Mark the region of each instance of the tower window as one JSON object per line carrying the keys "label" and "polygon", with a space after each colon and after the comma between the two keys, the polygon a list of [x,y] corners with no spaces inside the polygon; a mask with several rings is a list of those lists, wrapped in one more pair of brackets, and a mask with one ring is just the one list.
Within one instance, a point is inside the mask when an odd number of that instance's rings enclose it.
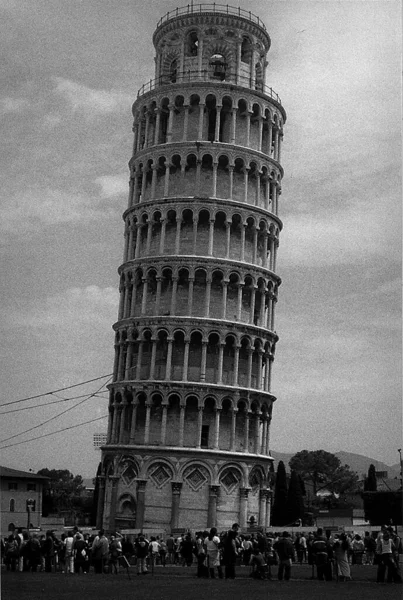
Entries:
{"label": "tower window", "polygon": [[9,512],[14,512],[15,510],[15,499],[10,499],[9,508]]}
{"label": "tower window", "polygon": [[241,60],[243,63],[250,64],[252,56],[252,44],[249,39],[245,37],[242,42],[241,51]]}
{"label": "tower window", "polygon": [[175,59],[171,62],[170,69],[170,81],[173,83],[175,83],[177,79],[177,60]]}
{"label": "tower window", "polygon": [[188,34],[187,39],[186,51],[186,55],[194,57],[198,55],[198,47],[199,43],[198,39],[198,35],[196,31],[193,31]]}
{"label": "tower window", "polygon": [[214,54],[210,59],[210,65],[212,68],[212,72],[213,76],[218,78],[222,81],[225,79],[227,64],[224,57],[220,54]]}
{"label": "tower window", "polygon": [[204,448],[208,448],[209,428],[209,426],[207,425],[202,425],[201,436],[201,447]]}

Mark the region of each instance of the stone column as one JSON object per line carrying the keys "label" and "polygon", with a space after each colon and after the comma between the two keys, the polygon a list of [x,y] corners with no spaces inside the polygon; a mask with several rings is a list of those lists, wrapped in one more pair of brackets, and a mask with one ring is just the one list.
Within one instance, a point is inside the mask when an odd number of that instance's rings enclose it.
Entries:
{"label": "stone column", "polygon": [[203,134],[204,116],[204,109],[205,105],[203,103],[199,103],[199,115],[198,134],[198,140],[203,140]]}
{"label": "stone column", "polygon": [[117,443],[119,430],[120,420],[120,405],[116,402],[114,402],[113,405],[114,409],[113,418],[113,424],[111,438],[112,443],[115,444]]}
{"label": "stone column", "polygon": [[219,348],[219,357],[218,374],[218,378],[217,382],[220,386],[223,382],[223,359],[225,343],[220,343]]}
{"label": "stone column", "polygon": [[155,371],[156,354],[157,346],[157,341],[156,337],[151,339],[152,345],[151,359],[149,375],[149,379],[152,380],[154,379]]}
{"label": "stone column", "polygon": [[97,529],[101,529],[103,526],[103,518],[105,498],[105,476],[100,475],[102,476],[98,476],[98,480],[99,486],[97,506],[96,527]]}
{"label": "stone column", "polygon": [[170,524],[172,529],[177,529],[179,524],[179,519],[180,499],[182,484],[181,482],[171,482],[172,488],[172,499],[171,516],[171,520]]}
{"label": "stone column", "polygon": [[263,117],[261,116],[259,116],[259,132],[258,147],[258,151],[261,152],[262,150],[262,146],[263,128]]}
{"label": "stone column", "polygon": [[248,147],[250,147],[250,135],[251,117],[252,113],[248,110],[246,112],[246,144],[244,144]]}
{"label": "stone column", "polygon": [[176,305],[177,291],[178,277],[173,275],[172,280],[172,293],[170,311],[171,315],[175,315],[176,311]]}
{"label": "stone column", "polygon": [[123,258],[123,262],[125,262],[128,260],[129,250],[130,229],[130,224],[129,226],[126,222],[125,226],[124,237],[124,247]]}
{"label": "stone column", "polygon": [[202,430],[203,412],[203,407],[198,407],[198,427],[197,442],[196,447],[199,448],[201,447],[201,434]]}
{"label": "stone column", "polygon": [[161,433],[161,444],[165,446],[166,440],[167,418],[167,416],[168,404],[163,403],[162,406],[162,412]]}
{"label": "stone column", "polygon": [[215,430],[214,445],[214,449],[219,449],[219,445],[220,425],[220,413],[221,409],[216,407],[215,412]]}
{"label": "stone column", "polygon": [[242,44],[242,38],[241,38],[237,40],[237,48],[236,67],[236,83],[239,83],[240,79],[240,68],[241,64]]}
{"label": "stone column", "polygon": [[111,401],[108,408],[109,417],[108,420],[107,439],[107,443],[111,443],[112,441],[112,428],[113,424],[114,412],[113,404]]}
{"label": "stone column", "polygon": [[124,441],[124,432],[125,434],[124,428],[126,413],[127,405],[127,401],[125,400],[124,399],[121,406],[120,415],[119,437],[118,443],[123,445]]}
{"label": "stone column", "polygon": [[129,236],[128,243],[127,256],[127,260],[132,260],[134,254],[133,251],[134,241],[134,237],[135,225],[130,225],[129,228]]}
{"label": "stone column", "polygon": [[248,411],[245,416],[245,422],[244,441],[244,453],[249,453],[249,429],[250,415]]}
{"label": "stone column", "polygon": [[228,168],[229,172],[229,199],[232,200],[233,196],[233,179],[234,165],[230,165]]}
{"label": "stone column", "polygon": [[164,190],[164,197],[168,197],[169,193],[169,185],[170,169],[170,165],[169,161],[165,161],[165,169]]}
{"label": "stone column", "polygon": [[257,249],[258,233],[258,229],[254,227],[253,230],[253,251],[252,260],[253,264],[256,264],[257,262]]}
{"label": "stone column", "polygon": [[160,255],[164,255],[165,242],[166,224],[166,219],[162,218],[161,221],[161,234],[160,240],[159,253]]}
{"label": "stone column", "polygon": [[202,382],[206,380],[206,366],[207,352],[207,348],[208,342],[206,341],[202,341],[202,358],[201,362],[200,381]]}
{"label": "stone column", "polygon": [[236,417],[239,409],[233,408],[232,412],[231,427],[230,449],[231,452],[235,451],[236,433]]}
{"label": "stone column", "polygon": [[241,225],[241,259],[240,257],[241,262],[244,262],[245,258],[245,239],[247,224],[243,223]]}
{"label": "stone column", "polygon": [[151,113],[147,112],[145,118],[145,139],[144,148],[147,148],[149,144],[148,143],[149,130],[150,122],[150,114]]}
{"label": "stone column", "polygon": [[223,290],[222,301],[222,319],[225,320],[226,318],[226,312],[227,296],[227,292],[229,281],[227,280],[223,280],[222,285]]}
{"label": "stone column", "polygon": [[272,154],[272,146],[273,140],[272,142],[273,127],[273,123],[270,117],[269,116],[268,123],[268,149],[267,153],[270,157]]}
{"label": "stone column", "polygon": [[169,114],[167,132],[167,143],[171,143],[172,141],[173,120],[174,116],[174,110],[175,106],[172,104],[168,105],[169,110]]}
{"label": "stone column", "polygon": [[247,526],[248,499],[249,492],[249,488],[240,488],[240,506],[239,523],[241,530],[245,530]]}
{"label": "stone column", "polygon": [[143,346],[144,340],[140,340],[139,344],[139,348],[137,360],[136,374],[135,376],[138,381],[141,377],[142,356],[143,354]]}
{"label": "stone column", "polygon": [[225,223],[226,231],[226,247],[225,258],[228,259],[229,259],[230,255],[230,248],[231,228],[231,223],[230,221],[226,221]]}
{"label": "stone column", "polygon": [[230,142],[231,144],[235,144],[236,138],[236,130],[237,110],[238,110],[235,106],[232,110],[231,130],[231,135]]}
{"label": "stone column", "polygon": [[248,357],[247,376],[247,387],[249,388],[251,387],[252,371],[252,370],[253,348],[248,348],[247,353],[248,351]]}
{"label": "stone column", "polygon": [[138,223],[135,225],[137,230],[136,237],[135,255],[134,258],[137,259],[139,258],[141,242],[141,236],[142,224],[140,223]]}
{"label": "stone column", "polygon": [[219,142],[220,141],[219,138],[220,127],[221,113],[222,107],[221,105],[217,105],[216,108],[216,115],[215,134],[215,142]]}
{"label": "stone column", "polygon": [[179,446],[183,448],[184,438],[184,433],[185,413],[186,405],[184,404],[180,404],[180,408],[179,427]]}
{"label": "stone column", "polygon": [[160,125],[161,111],[158,107],[156,110],[156,123],[154,135],[154,145],[157,145],[159,142],[159,135]]}
{"label": "stone column", "polygon": [[125,293],[126,287],[122,280],[119,286],[119,295],[120,293],[119,300],[118,318],[120,321],[123,317],[124,311]]}
{"label": "stone column", "polygon": [[283,133],[280,131],[280,133],[278,141],[278,162],[281,162],[281,150],[283,137]]}
{"label": "stone column", "polygon": [[244,167],[243,171],[244,173],[244,202],[247,203],[248,201],[248,180],[250,168],[248,167]]}
{"label": "stone column", "polygon": [[156,190],[157,175],[158,169],[158,165],[154,164],[151,167],[152,173],[151,192],[151,200],[155,200]]}
{"label": "stone column", "polygon": [[240,321],[241,321],[242,315],[242,293],[244,285],[241,283],[239,283],[238,286],[237,305],[237,320]]}
{"label": "stone column", "polygon": [[178,216],[176,219],[176,227],[175,246],[175,254],[178,255],[180,254],[180,243],[181,231],[182,219]]}
{"label": "stone column", "polygon": [[145,403],[146,409],[145,425],[144,434],[144,443],[146,446],[149,442],[150,426],[150,422],[151,408],[152,404],[150,402],[146,401]]}
{"label": "stone column", "polygon": [[258,522],[259,526],[263,527],[264,531],[266,528],[266,514],[267,494],[267,490],[263,489],[260,489],[259,494],[259,518]]}
{"label": "stone column", "polygon": [[134,444],[135,442],[135,434],[137,418],[137,406],[138,406],[137,402],[133,401],[132,406],[132,413],[130,429],[130,433],[129,444]]}
{"label": "stone column", "polygon": [[112,488],[111,493],[110,516],[109,521],[109,529],[115,532],[116,528],[116,522],[117,500],[117,491],[119,476],[110,476],[109,479],[111,483]]}
{"label": "stone column", "polygon": [[208,251],[208,255],[211,256],[213,255],[214,232],[214,219],[210,219],[209,226],[209,236]]}
{"label": "stone column", "polygon": [[144,316],[146,312],[147,301],[148,281],[146,277],[142,277],[143,287],[143,294],[141,308],[141,316]]}
{"label": "stone column", "polygon": [[192,254],[195,255],[197,254],[197,234],[198,218],[194,218],[193,221],[193,247]]}
{"label": "stone column", "polygon": [[259,431],[260,421],[260,417],[259,413],[256,413],[255,416],[254,423],[255,427],[254,436],[254,452],[255,454],[259,454],[259,437],[260,429]]}
{"label": "stone column", "polygon": [[[257,383],[256,388],[259,390],[263,389],[262,388],[262,377],[263,359],[262,359],[264,351],[260,348],[258,351],[258,364]],[[264,324],[264,323],[260,324],[263,328]]]}
{"label": "stone column", "polygon": [[184,121],[183,136],[183,140],[181,141],[186,141],[187,139],[188,128],[189,108],[190,108],[189,105],[185,105],[184,108]]}
{"label": "stone column", "polygon": [[240,347],[241,346],[237,345],[235,346],[234,363],[233,383],[233,385],[236,387],[238,384],[239,364],[239,353]]}
{"label": "stone column", "polygon": [[213,164],[213,183],[212,196],[213,198],[217,197],[217,178],[218,162],[214,161]]}
{"label": "stone column", "polygon": [[135,523],[136,529],[142,530],[144,525],[145,509],[145,495],[147,480],[141,479],[137,479],[137,501],[136,518]]}
{"label": "stone column", "polygon": [[162,283],[162,279],[159,275],[156,278],[157,283],[156,292],[155,311],[155,315],[159,315],[160,310],[161,292]]}
{"label": "stone column", "polygon": [[145,164],[143,164],[142,172],[142,176],[141,195],[141,202],[144,202],[146,188],[147,172],[147,165]]}
{"label": "stone column", "polygon": [[200,76],[202,76],[203,56],[203,37],[201,36],[199,36],[198,43],[198,69]]}
{"label": "stone column", "polygon": [[170,380],[171,376],[172,353],[173,349],[173,343],[174,339],[172,338],[167,338],[168,345],[167,352],[166,368],[165,377],[166,380]]}
{"label": "stone column", "polygon": [[216,485],[210,485],[209,494],[208,514],[207,521],[207,527],[210,528],[217,526],[217,500],[220,488],[220,486]]}
{"label": "stone column", "polygon": [[190,340],[185,340],[184,358],[183,371],[182,381],[187,381],[188,373],[189,353]]}
{"label": "stone column", "polygon": [[194,277],[189,277],[189,281],[188,300],[188,305],[187,310],[188,316],[192,316],[193,295],[194,287]]}
{"label": "stone column", "polygon": [[205,317],[209,318],[210,305],[211,287],[212,279],[211,281],[211,276],[208,275],[206,279],[206,290],[205,309]]}

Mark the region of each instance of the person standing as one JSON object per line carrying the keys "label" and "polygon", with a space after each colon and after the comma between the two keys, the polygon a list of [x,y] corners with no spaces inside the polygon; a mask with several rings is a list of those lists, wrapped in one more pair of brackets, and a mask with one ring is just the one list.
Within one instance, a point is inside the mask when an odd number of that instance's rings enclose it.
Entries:
{"label": "person standing", "polygon": [[137,567],[137,574],[140,575],[144,574],[148,574],[147,562],[147,558],[149,545],[148,541],[143,537],[145,536],[140,536],[136,542]]}
{"label": "person standing", "polygon": [[64,541],[65,551],[64,572],[69,573],[74,573],[74,562],[73,549],[74,539],[72,531],[69,531]]}
{"label": "person standing", "polygon": [[348,558],[349,548],[349,543],[346,535],[343,533],[335,542],[333,548],[334,557],[335,561],[335,575],[337,580],[341,581],[345,581],[351,579],[351,575],[349,562]]}
{"label": "person standing", "polygon": [[384,583],[386,570],[388,568],[388,573],[387,582],[398,581],[399,577],[393,557],[393,553],[395,548],[392,540],[388,531],[386,530],[380,538],[378,539],[376,552],[379,556],[379,562],[377,572],[377,583]]}
{"label": "person standing", "polygon": [[80,532],[75,535],[73,546],[74,566],[75,573],[80,573],[81,570],[85,574],[87,571],[87,563],[88,559],[87,550],[87,544],[84,539],[84,537]]}
{"label": "person standing", "polygon": [[274,547],[278,555],[278,579],[280,582],[283,578],[287,581],[289,581],[291,577],[291,572],[292,562],[295,561],[295,551],[294,546],[290,538],[290,532],[284,531],[281,537],[275,542]]}
{"label": "person standing", "polygon": [[204,541],[204,546],[206,551],[208,567],[209,571],[210,578],[215,578],[215,568],[217,568],[218,575],[221,580],[223,578],[223,574],[220,562],[220,539],[217,534],[217,530],[214,526],[210,531],[208,535]]}
{"label": "person standing", "polygon": [[102,528],[98,534],[95,538],[92,545],[92,549],[91,553],[94,566],[95,573],[103,573],[104,567],[107,563],[108,556],[109,552],[109,544]]}
{"label": "person standing", "polygon": [[225,568],[225,579],[235,579],[236,576],[235,571],[236,560],[238,555],[237,544],[236,545],[237,530],[231,529],[226,535],[224,539],[223,546],[223,557]]}

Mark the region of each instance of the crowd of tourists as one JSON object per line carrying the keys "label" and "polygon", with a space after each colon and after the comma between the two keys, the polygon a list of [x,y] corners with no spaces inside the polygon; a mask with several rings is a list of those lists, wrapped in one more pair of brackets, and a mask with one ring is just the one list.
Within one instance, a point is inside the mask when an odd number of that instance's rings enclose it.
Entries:
{"label": "crowd of tourists", "polygon": [[319,528],[315,533],[289,532],[263,534],[259,531],[245,535],[240,532],[239,524],[235,523],[230,530],[218,533],[216,528],[177,536],[152,536],[148,538],[141,534],[134,538],[117,534],[106,536],[102,529],[95,535],[84,534],[76,527],[58,537],[52,530],[40,535],[17,530],[2,541],[2,559],[8,571],[38,571],[70,573],[88,573],[90,569],[97,573],[116,573],[134,564],[138,575],[147,575],[157,565],[178,565],[190,567],[195,564],[197,577],[235,579],[237,567],[241,565],[249,567],[249,576],[259,579],[291,580],[292,564],[307,564],[312,566],[312,575],[321,580],[329,581],[333,579],[344,581],[351,579],[351,565],[377,565],[377,582],[402,582],[398,557],[401,550],[401,541],[392,527],[383,527],[379,533],[366,532],[363,538],[358,534],[352,535],[344,533],[336,534]]}

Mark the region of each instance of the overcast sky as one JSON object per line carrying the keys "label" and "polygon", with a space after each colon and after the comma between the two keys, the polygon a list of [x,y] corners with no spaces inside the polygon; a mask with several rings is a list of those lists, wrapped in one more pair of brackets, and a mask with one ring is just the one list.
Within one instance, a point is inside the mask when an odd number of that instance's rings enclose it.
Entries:
{"label": "overcast sky", "polygon": [[[271,450],[294,453],[302,449],[357,452],[391,464],[398,462],[397,448],[401,448],[401,84],[401,5],[394,1],[284,1],[250,0],[242,5],[264,20],[272,40],[266,83],[278,93],[287,112],[282,158],[285,171],[280,215],[284,223],[278,255],[278,272],[283,280],[278,298],[276,330],[280,336],[273,371],[273,392],[276,396],[271,433]],[[123,257],[123,214],[128,198],[128,164],[132,143],[131,105],[141,85],[154,76],[152,35],[159,18],[178,3],[161,0],[0,0],[0,48],[2,57],[0,98],[2,170],[0,220],[2,279],[0,315],[1,339],[1,405],[112,373],[113,362],[113,323],[117,319],[118,281],[117,269]],[[97,392],[108,378],[58,394],[1,408],[0,434],[1,464],[19,469],[65,468],[85,476],[93,476],[101,455],[92,446],[92,433],[106,430],[106,419],[27,443],[10,445],[107,414],[107,394],[39,407],[43,403]],[[80,401],[80,406],[57,416]]]}

